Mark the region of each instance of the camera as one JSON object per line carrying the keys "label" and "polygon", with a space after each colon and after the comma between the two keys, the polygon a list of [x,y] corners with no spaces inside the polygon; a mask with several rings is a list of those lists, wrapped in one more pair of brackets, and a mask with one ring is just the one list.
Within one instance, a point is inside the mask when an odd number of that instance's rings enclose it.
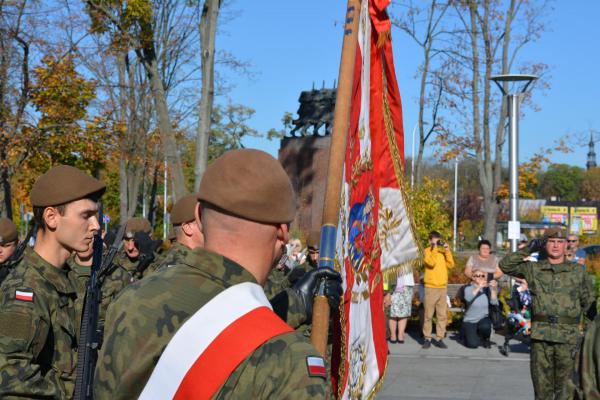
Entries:
{"label": "camera", "polygon": [[440,240],[438,240],[437,245],[438,246],[442,247],[445,246],[446,243],[444,241]]}

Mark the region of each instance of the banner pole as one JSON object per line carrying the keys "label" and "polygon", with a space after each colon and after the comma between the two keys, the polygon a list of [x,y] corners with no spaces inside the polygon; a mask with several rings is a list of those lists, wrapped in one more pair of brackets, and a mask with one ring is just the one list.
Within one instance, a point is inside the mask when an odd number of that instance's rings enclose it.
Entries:
{"label": "banner pole", "polygon": [[[344,31],[335,107],[328,170],[320,242],[319,267],[334,268],[336,237],[340,205],[340,196],[342,184],[346,145],[349,123],[349,118],[357,47],[360,10],[360,0],[348,0]],[[327,343],[330,311],[327,299],[321,291],[314,299],[311,341],[324,358],[327,354]]]}

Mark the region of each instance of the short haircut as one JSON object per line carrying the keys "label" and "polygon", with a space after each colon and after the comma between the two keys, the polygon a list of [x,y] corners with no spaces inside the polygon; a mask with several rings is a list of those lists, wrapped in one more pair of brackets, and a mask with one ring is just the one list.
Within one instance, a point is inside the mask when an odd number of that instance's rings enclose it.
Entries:
{"label": "short haircut", "polygon": [[441,238],[441,234],[437,231],[433,230],[429,232],[429,239],[440,238]]}
{"label": "short haircut", "polygon": [[65,214],[67,205],[75,201],[86,199],[90,200],[94,202],[98,202],[102,196],[104,192],[102,191],[100,192],[93,193],[80,199],[77,199],[70,202],[58,205],[52,206],[42,206],[44,207],[36,206],[33,207],[33,220],[35,225],[35,229],[39,229],[46,230],[46,225],[43,216],[44,210],[49,207],[56,208],[60,216],[64,216]]}
{"label": "short haircut", "polygon": [[483,239],[478,242],[478,249],[479,249],[484,245],[486,245],[491,248],[492,247],[490,241],[487,240],[487,239]]}
{"label": "short haircut", "polygon": [[[34,223],[37,229],[41,229],[45,231],[46,230],[46,226],[43,215],[44,211],[47,207],[33,207],[33,217]],[[52,206],[52,207],[56,208],[58,212],[61,216],[65,216],[66,208],[67,204],[60,204],[62,205]]]}

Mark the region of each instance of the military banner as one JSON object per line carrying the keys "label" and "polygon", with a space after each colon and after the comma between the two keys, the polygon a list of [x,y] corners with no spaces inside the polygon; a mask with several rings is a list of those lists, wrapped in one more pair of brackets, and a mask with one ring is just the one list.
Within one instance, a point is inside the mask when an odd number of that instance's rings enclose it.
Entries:
{"label": "military banner", "polygon": [[344,301],[339,325],[333,329],[335,338],[332,371],[334,387],[339,398],[350,399],[373,398],[381,383],[387,363],[387,348],[385,322],[383,310],[383,275],[410,270],[421,256],[415,235],[414,225],[402,184],[403,176],[404,148],[401,101],[394,70],[390,32],[391,24],[386,12],[389,0],[374,1],[363,0],[361,4],[352,104],[344,168],[344,177],[336,249],[336,264],[344,279]]}

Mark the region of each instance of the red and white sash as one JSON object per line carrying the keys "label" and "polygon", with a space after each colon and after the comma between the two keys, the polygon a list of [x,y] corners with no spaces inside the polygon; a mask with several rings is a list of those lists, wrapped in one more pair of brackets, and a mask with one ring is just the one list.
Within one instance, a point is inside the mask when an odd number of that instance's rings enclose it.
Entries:
{"label": "red and white sash", "polygon": [[241,362],[264,342],[276,336],[293,330],[272,311],[271,306],[262,289],[258,284],[247,282],[235,285],[223,291],[200,309],[181,326],[170,341],[161,356],[139,398],[143,400],[168,399],[208,399],[212,397]]}

